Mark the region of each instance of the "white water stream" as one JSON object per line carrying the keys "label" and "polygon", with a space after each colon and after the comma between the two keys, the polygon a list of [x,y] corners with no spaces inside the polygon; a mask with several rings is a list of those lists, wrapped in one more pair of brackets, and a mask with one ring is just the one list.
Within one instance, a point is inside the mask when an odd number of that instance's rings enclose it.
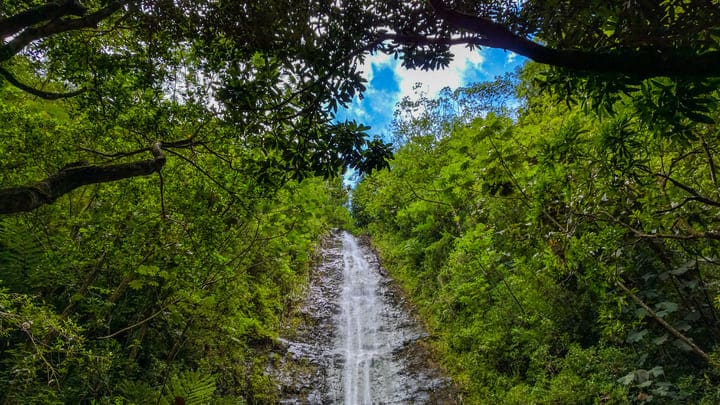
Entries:
{"label": "white water stream", "polygon": [[389,317],[382,316],[387,312],[386,304],[380,294],[380,275],[370,265],[354,237],[348,233],[343,233],[343,280],[341,297],[342,309],[339,317],[337,343],[344,355],[343,376],[343,396],[345,404],[369,404],[392,398],[393,392],[402,389],[402,380],[397,378],[400,366],[392,359],[393,345],[403,342],[394,342],[393,326],[389,322]]}
{"label": "white water stream", "polygon": [[447,397],[448,382],[437,369],[430,367],[425,353],[418,342],[426,334],[404,307],[402,297],[389,278],[383,275],[376,256],[372,251],[348,232],[337,232],[322,252],[323,261],[318,267],[311,282],[305,308],[309,323],[296,329],[297,335],[293,341],[283,340],[291,360],[285,360],[286,375],[280,375],[282,389],[286,394],[280,402],[288,404],[343,404],[347,405],[457,403]]}

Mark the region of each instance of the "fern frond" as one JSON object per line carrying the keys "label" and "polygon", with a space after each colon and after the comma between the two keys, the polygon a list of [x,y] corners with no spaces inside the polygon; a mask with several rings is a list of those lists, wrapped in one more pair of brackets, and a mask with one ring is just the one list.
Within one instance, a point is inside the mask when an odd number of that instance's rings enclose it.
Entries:
{"label": "fern frond", "polygon": [[196,371],[185,371],[171,378],[169,383],[164,388],[164,394],[161,404],[174,405],[176,397],[184,398],[186,405],[201,405],[210,403],[216,388],[215,383],[215,376]]}
{"label": "fern frond", "polygon": [[16,291],[22,291],[27,285],[27,275],[29,271],[38,267],[42,264],[45,252],[36,239],[20,226],[12,223],[8,220],[0,220],[0,278],[6,286],[10,287]]}

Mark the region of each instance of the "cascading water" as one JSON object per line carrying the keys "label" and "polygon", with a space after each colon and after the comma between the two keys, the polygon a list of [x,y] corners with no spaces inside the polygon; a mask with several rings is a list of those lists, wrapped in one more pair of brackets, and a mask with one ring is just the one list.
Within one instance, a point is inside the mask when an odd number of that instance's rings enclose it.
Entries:
{"label": "cascading water", "polygon": [[343,396],[345,404],[369,404],[387,400],[393,397],[393,392],[402,390],[403,381],[398,373],[402,367],[393,357],[393,345],[403,345],[405,338],[394,331],[390,323],[395,317],[389,315],[387,305],[381,294],[380,283],[380,274],[372,268],[354,237],[348,233],[343,233],[343,289],[340,297],[341,307],[338,325],[339,332],[337,337],[338,347],[344,355],[343,374]]}
{"label": "cascading water", "polygon": [[315,271],[303,311],[307,322],[295,330],[296,334],[292,340],[283,340],[289,355],[281,362],[283,371],[278,373],[284,395],[281,402],[286,404],[327,403],[352,405],[379,404],[453,403],[450,385],[437,369],[430,366],[426,353],[419,345],[420,339],[426,335],[403,306],[402,298],[388,278],[383,275],[375,255],[348,232],[336,232],[330,245],[323,249],[323,262]]}

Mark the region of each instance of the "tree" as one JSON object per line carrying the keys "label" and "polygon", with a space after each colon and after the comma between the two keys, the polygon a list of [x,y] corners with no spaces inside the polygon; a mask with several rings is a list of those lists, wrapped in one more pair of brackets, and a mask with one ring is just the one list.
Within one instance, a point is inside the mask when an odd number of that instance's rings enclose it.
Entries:
{"label": "tree", "polygon": [[409,63],[426,68],[445,62],[431,55],[444,52],[451,43],[506,49],[538,62],[574,71],[631,76],[638,78],[658,76],[720,76],[720,52],[716,33],[720,25],[720,7],[711,1],[661,2],[590,1],[581,3],[564,1],[531,1],[522,3],[505,1],[460,1],[428,0],[425,14],[415,13],[405,25],[386,37],[404,46],[404,52],[416,58]]}
{"label": "tree", "polygon": [[[665,2],[551,2],[471,1],[389,1],[356,0],[340,3],[324,0],[298,3],[284,0],[266,2],[130,0],[100,1],[59,0],[42,4],[24,1],[7,2],[0,14],[0,74],[7,83],[39,97],[52,100],[67,99],[94,122],[101,123],[98,132],[121,128],[137,141],[135,151],[152,149],[152,145],[166,146],[184,155],[191,148],[213,149],[215,144],[231,142],[280,154],[266,162],[274,176],[302,178],[310,173],[332,175],[343,165],[371,170],[385,163],[390,148],[368,145],[364,127],[351,123],[333,123],[334,110],[365,90],[358,66],[368,52],[401,53],[405,66],[436,70],[448,64],[451,44],[502,48],[563,69],[550,75],[548,82],[572,95],[585,83],[566,70],[606,75],[606,85],[595,83],[586,89],[600,99],[615,91],[626,91],[643,79],[656,76],[703,78],[717,75],[720,69],[717,35],[720,13],[713,1]],[[94,149],[107,155],[129,153],[99,143]],[[131,111],[142,111],[145,118],[130,117],[119,123],[118,116]],[[12,211],[34,208],[17,200]],[[191,141],[173,131],[185,132],[193,125]],[[106,171],[105,162],[97,161],[93,168]],[[202,130],[206,125],[217,130],[212,136]],[[134,176],[132,170],[119,177]]]}
{"label": "tree", "polygon": [[[626,95],[615,101],[610,115],[566,104],[539,90],[533,79],[542,67],[529,63],[516,81],[518,107],[512,118],[462,107],[469,88],[440,94],[437,100],[421,100],[421,113],[398,110],[396,130],[404,141],[390,167],[363,178],[353,195],[353,215],[369,232],[389,273],[399,280],[429,326],[444,363],[466,392],[465,399],[474,403],[537,403],[648,402],[718,402],[717,347],[720,335],[717,250],[720,246],[716,218],[720,206],[715,158],[719,145],[716,123],[693,123],[671,136],[668,127],[676,111],[651,108]],[[679,90],[668,80],[655,79],[657,87],[646,86],[648,100],[668,96]],[[474,104],[491,108],[496,89],[505,87],[502,80],[487,84]],[[717,92],[711,105],[708,117],[718,119]]]}
{"label": "tree", "polygon": [[[89,119],[102,142],[82,146],[83,160],[71,164],[72,169],[58,162],[63,169],[34,185],[3,190],[3,213],[31,210],[83,184],[108,181],[159,172],[166,157],[190,160],[190,154],[207,153],[227,162],[232,171],[231,154],[218,152],[228,145],[251,152],[249,157],[257,163],[257,175],[274,184],[311,175],[335,176],[344,165],[368,171],[385,165],[390,153],[388,146],[368,139],[367,128],[353,122],[333,123],[333,112],[364,88],[356,63],[367,49],[357,44],[368,43],[365,30],[344,28],[355,23],[355,12],[319,1],[301,5],[285,1],[260,3],[248,2],[86,1],[60,1],[39,5],[23,2],[12,2],[0,12],[3,44],[0,48],[0,74],[7,83],[41,98],[70,104],[80,119]],[[124,158],[155,150],[155,160],[110,164],[106,160]],[[131,139],[136,147],[122,150],[112,140]],[[79,162],[93,160],[93,164]]]}
{"label": "tree", "polygon": [[[167,158],[160,174],[80,187],[52,204],[22,215],[5,215],[0,222],[0,402],[53,404],[94,402],[171,403],[179,385],[189,390],[196,383],[214,381],[211,402],[248,403],[274,403],[275,387],[264,372],[279,329],[298,300],[306,282],[315,244],[332,227],[346,227],[345,194],[340,179],[307,178],[300,182],[290,179],[281,184],[268,184],[256,175],[261,162],[246,150],[217,144],[214,151],[233,158],[232,166],[212,154],[188,149],[187,161],[171,153],[186,150],[168,147],[161,150]],[[0,119],[4,130],[0,142],[0,170],[3,182],[20,184],[58,172],[54,162],[72,161],[78,152],[73,145],[89,146],[101,141],[120,151],[132,151],[136,142],[123,137],[97,139],[95,122],[78,118],[67,103],[48,102],[4,85],[0,90]],[[151,150],[140,150],[128,159],[154,162]],[[59,169],[75,177],[74,168],[92,167],[88,165]],[[123,164],[119,156],[102,158],[113,161],[109,166]]]}
{"label": "tree", "polygon": [[434,70],[449,62],[451,45],[483,46],[507,49],[546,65],[547,69],[536,71],[533,79],[544,84],[544,89],[559,94],[570,103],[580,102],[597,110],[613,114],[613,106],[620,100],[633,104],[651,126],[658,117],[667,137],[682,138],[688,133],[688,126],[712,122],[709,111],[713,111],[720,56],[720,6],[715,2],[704,0],[651,2],[601,1],[576,2],[564,1],[531,1],[520,3],[511,1],[454,1],[430,0],[415,8],[409,6],[388,18],[387,26],[394,28],[384,34],[387,41],[385,51],[402,53],[406,66]]}

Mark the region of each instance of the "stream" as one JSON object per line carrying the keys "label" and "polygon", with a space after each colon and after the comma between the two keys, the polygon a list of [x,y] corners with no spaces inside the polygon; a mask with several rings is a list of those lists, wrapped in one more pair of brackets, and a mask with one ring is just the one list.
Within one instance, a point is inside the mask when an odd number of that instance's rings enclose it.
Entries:
{"label": "stream", "polygon": [[324,244],[321,263],[313,271],[304,304],[300,309],[299,320],[289,330],[291,336],[280,340],[285,352],[271,370],[279,382],[282,395],[281,404],[457,404],[450,382],[432,362],[424,340],[428,335],[413,317],[397,286],[386,276],[375,255],[367,245],[347,232],[337,231]]}

